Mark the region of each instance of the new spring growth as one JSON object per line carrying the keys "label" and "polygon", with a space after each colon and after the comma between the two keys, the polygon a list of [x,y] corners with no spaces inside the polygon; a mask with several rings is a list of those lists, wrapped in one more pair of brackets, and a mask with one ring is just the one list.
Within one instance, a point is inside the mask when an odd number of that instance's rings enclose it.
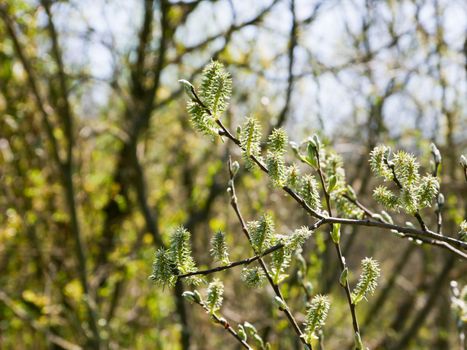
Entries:
{"label": "new spring growth", "polygon": [[230,99],[232,91],[232,81],[229,73],[225,71],[224,67],[219,61],[213,61],[203,70],[203,77],[201,85],[201,94],[203,101],[211,111],[213,115],[216,119],[219,118],[219,114],[225,111],[228,105],[228,100]]}
{"label": "new spring growth", "polygon": [[228,264],[230,263],[228,251],[225,234],[221,231],[219,229],[213,236],[211,240],[211,247],[210,252],[213,257],[216,261],[224,264]]}
{"label": "new spring growth", "polygon": [[390,148],[383,145],[379,145],[372,150],[370,154],[370,167],[373,172],[377,175],[383,177],[385,181],[392,181],[393,179],[392,171],[390,169],[388,165],[388,159],[390,152]]}
{"label": "new spring growth", "polygon": [[252,168],[255,164],[251,159],[252,156],[260,159],[261,153],[261,128],[259,123],[254,117],[250,117],[244,123],[240,130],[240,134],[239,139],[243,157],[245,161],[247,168]]}
{"label": "new spring growth", "polygon": [[328,185],[327,192],[330,193],[336,188],[337,183],[337,179],[336,175],[331,175],[328,180]]}
{"label": "new spring growth", "polygon": [[439,150],[435,144],[433,143],[432,142],[430,146],[431,148],[431,153],[432,153],[435,164],[439,165],[441,163],[442,159],[441,154]]}
{"label": "new spring growth", "polygon": [[214,279],[214,281],[209,284],[207,292],[206,305],[208,308],[210,313],[212,314],[219,310],[222,305],[224,288],[223,284],[220,280],[216,279]]}
{"label": "new spring growth", "polygon": [[197,96],[194,86],[189,82],[185,80],[179,80],[183,87],[189,98],[187,105],[187,109],[192,123],[196,130],[208,135],[215,135],[217,130],[215,122],[227,108],[231,93],[231,78],[228,72],[226,72],[222,64],[216,61],[212,61],[203,71],[203,77],[200,90],[200,97]]}
{"label": "new spring growth", "polygon": [[388,147],[384,146],[378,146],[370,153],[370,165],[373,172],[377,175],[382,177],[386,180],[394,180],[399,188],[397,194],[385,186],[381,185],[376,188],[373,193],[375,200],[387,208],[398,211],[401,209],[410,214],[414,214],[419,210],[431,206],[431,203],[438,193],[439,185],[437,178],[429,174],[422,177],[419,173],[419,165],[414,156],[404,151],[397,151],[390,161],[389,156],[390,152]]}
{"label": "new spring growth", "polygon": [[189,301],[195,303],[200,304],[202,301],[201,297],[198,291],[194,290],[196,291],[186,291],[182,293],[182,296]]}
{"label": "new spring growth", "polygon": [[321,204],[319,195],[318,184],[314,176],[310,174],[306,174],[302,179],[301,184],[299,191],[300,195],[306,203],[313,209],[318,210],[321,208]]}
{"label": "new spring growth", "polygon": [[[165,286],[173,286],[177,279],[177,275],[196,271],[196,266],[191,254],[190,234],[184,227],[180,226],[173,231],[170,238],[170,245],[168,249],[159,248],[156,252],[153,264],[153,272],[149,278],[153,280],[158,284]],[[199,283],[199,278],[193,277],[188,279],[188,282],[195,284]]]}
{"label": "new spring growth", "polygon": [[342,285],[340,286],[346,287],[348,282],[348,269],[346,266],[342,271],[339,279],[339,283]]}
{"label": "new spring growth", "polygon": [[272,182],[275,187],[282,187],[284,184],[286,179],[286,175],[284,159],[283,157],[285,152],[288,139],[286,132],[281,128],[277,129],[274,129],[268,139],[268,150],[266,159],[266,163],[269,173]]}
{"label": "new spring growth", "polygon": [[191,235],[182,225],[173,231],[170,240],[170,245],[169,252],[171,261],[173,262],[180,273],[182,274],[195,271],[196,270],[195,263],[192,257],[191,250],[191,243],[190,239]]}
{"label": "new spring growth", "polygon": [[251,337],[257,342],[261,350],[262,349],[264,348],[264,342],[260,335],[259,335],[257,330],[252,324],[248,322],[244,322],[243,327],[243,328],[248,334]]}
{"label": "new spring growth", "polygon": [[332,225],[332,227],[331,236],[334,243],[339,244],[340,240],[340,230],[341,224],[337,223],[336,223]]}
{"label": "new spring growth", "polygon": [[190,82],[184,79],[177,80],[182,86],[184,90],[187,95],[192,101],[196,101],[196,99],[194,87]]}
{"label": "new spring growth", "polygon": [[356,287],[355,288],[352,293],[352,303],[356,305],[358,303],[364,298],[368,295],[371,295],[375,292],[380,274],[379,263],[371,257],[362,260],[361,264],[362,272]]}
{"label": "new spring growth", "polygon": [[152,274],[148,277],[152,280],[157,284],[163,286],[172,286],[176,283],[176,278],[174,275],[174,266],[173,262],[170,258],[167,249],[160,248],[155,252],[155,257],[152,268],[153,268]]}
{"label": "new spring growth", "polygon": [[258,253],[262,252],[266,249],[270,247],[274,236],[274,231],[275,229],[273,220],[271,216],[267,214],[261,216],[259,221],[248,222],[247,226],[251,236],[251,242],[254,250]]}
{"label": "new spring growth", "polygon": [[307,155],[305,159],[306,163],[307,163],[311,166],[316,169],[318,168],[318,164],[317,159],[320,145],[318,137],[316,135],[312,135],[314,136],[308,140],[307,147]]}
{"label": "new spring growth", "polygon": [[245,282],[246,285],[251,288],[255,288],[261,286],[265,281],[266,277],[263,270],[262,269],[258,267],[253,267],[255,268],[245,268],[242,270],[241,277],[242,281]]}
{"label": "new spring growth", "polygon": [[237,174],[240,168],[240,166],[238,162],[237,161],[233,161],[235,162],[232,162],[231,169],[233,177],[235,177]]}
{"label": "new spring growth", "polygon": [[288,275],[284,273],[290,263],[291,257],[290,253],[285,249],[280,249],[272,252],[271,265],[271,270],[274,283],[278,284],[284,280]]}
{"label": "new spring growth", "polygon": [[275,296],[274,299],[274,303],[279,309],[279,310],[283,311],[287,309],[287,306],[283,299],[277,296]]}
{"label": "new spring growth", "polygon": [[238,325],[237,333],[240,338],[244,341],[248,340],[247,339],[247,335],[243,326],[244,325]]}
{"label": "new spring growth", "polygon": [[285,250],[290,254],[297,252],[301,252],[303,246],[306,240],[310,237],[313,232],[308,227],[304,226],[303,225],[300,229],[296,229],[292,234],[285,239],[285,243],[284,250]]}
{"label": "new spring growth", "polygon": [[435,162],[437,163],[441,163],[442,158],[439,150],[435,144],[433,143],[431,143],[430,148],[431,148],[431,152],[433,156]]}
{"label": "new spring growth", "polygon": [[329,297],[321,295],[316,295],[311,301],[307,311],[305,322],[305,332],[304,336],[307,343],[311,343],[312,339],[317,339],[317,331],[323,327],[325,323],[330,307]]}

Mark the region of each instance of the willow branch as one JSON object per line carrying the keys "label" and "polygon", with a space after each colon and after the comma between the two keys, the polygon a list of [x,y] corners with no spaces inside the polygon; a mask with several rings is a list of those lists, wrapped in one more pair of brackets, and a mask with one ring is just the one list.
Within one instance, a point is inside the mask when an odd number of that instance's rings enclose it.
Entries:
{"label": "willow branch", "polygon": [[176,276],[179,278],[184,278],[196,275],[206,275],[226,270],[235,267],[243,265],[247,265],[262,258],[263,257],[272,253],[275,251],[280,249],[284,247],[284,244],[281,243],[276,245],[269,248],[260,254],[254,256],[249,258],[234,262],[225,265],[210,269],[191,272]]}
{"label": "willow branch", "polygon": [[[353,304],[350,288],[348,282],[346,278],[345,285],[339,283],[345,291],[347,301],[352,318],[352,322],[353,328],[355,333],[360,333],[360,331],[354,303]],[[318,173],[322,187],[325,197],[327,209],[329,216],[332,217],[332,211],[330,201],[330,195],[327,190],[324,180],[324,177],[322,172],[319,151],[316,151],[316,156],[318,168]],[[335,242],[333,241],[341,270],[341,273],[346,269],[345,260],[340,245],[338,241]],[[332,230],[332,224],[331,227]]]}
{"label": "willow branch", "polygon": [[[251,236],[248,230],[245,222],[238,206],[237,199],[235,191],[234,179],[234,175],[231,166],[231,162],[229,158],[229,173],[230,175],[229,188],[231,196],[231,205],[241,225],[243,233],[244,233],[253,249],[254,249],[251,240]],[[299,337],[300,341],[309,349],[313,348],[308,344],[303,336],[303,334],[294,317],[290,312],[288,307],[281,309],[285,314],[288,320],[295,332]],[[274,281],[263,259],[260,256],[259,263],[265,274],[269,283],[277,297],[278,297],[286,304],[285,300],[278,286]]]}
{"label": "willow branch", "polygon": [[[321,219],[330,223],[338,223],[351,225],[370,226],[378,227],[390,230],[394,230],[401,233],[410,234],[418,239],[422,240],[428,238],[432,238],[427,243],[446,248],[450,250],[467,261],[467,255],[455,248],[467,249],[467,243],[450,237],[441,235],[427,229],[425,230],[420,230],[412,228],[399,226],[382,222],[367,220],[361,220],[326,217],[311,208],[297,193],[287,186],[281,188],[292,197],[307,213],[316,218]],[[217,133],[221,136],[225,136],[241,148],[241,143],[223,124],[219,119],[215,119],[216,123],[220,128]],[[193,95],[193,102],[197,103],[212,117],[212,113],[201,100],[192,86],[191,91]],[[250,155],[250,159],[264,172],[268,174],[269,172],[265,164],[254,155]]]}
{"label": "willow branch", "polygon": [[208,307],[202,302],[196,302],[196,304],[200,305],[206,312],[210,314],[214,322],[220,325],[230,333],[243,347],[249,350],[253,350],[253,348],[244,340],[239,336],[237,332],[233,329],[225,318],[217,316],[215,313],[210,313],[210,311]]}

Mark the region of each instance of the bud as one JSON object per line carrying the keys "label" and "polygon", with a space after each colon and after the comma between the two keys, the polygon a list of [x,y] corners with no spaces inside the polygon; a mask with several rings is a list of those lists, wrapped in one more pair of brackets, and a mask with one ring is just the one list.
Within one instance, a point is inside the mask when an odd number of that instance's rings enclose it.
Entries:
{"label": "bud", "polygon": [[467,158],[463,155],[461,155],[460,158],[460,162],[461,166],[465,169],[467,169]]}
{"label": "bud", "polygon": [[439,192],[437,199],[438,208],[440,209],[444,207],[445,201],[444,195],[440,193]]}
{"label": "bud", "polygon": [[277,296],[275,296],[274,301],[275,305],[279,308],[279,310],[283,311],[287,309],[287,306],[283,299]]}
{"label": "bud", "polygon": [[244,322],[243,326],[246,331],[251,335],[253,335],[257,333],[257,331],[255,327],[250,323],[248,322]]}
{"label": "bud", "polygon": [[331,193],[335,188],[337,184],[337,177],[334,175],[333,175],[329,177],[328,184],[328,193]]}
{"label": "bud", "polygon": [[341,273],[339,280],[340,284],[344,287],[348,286],[347,285],[348,273],[348,269],[346,266],[343,271]]}
{"label": "bud", "polygon": [[439,150],[434,143],[431,143],[431,152],[433,156],[435,163],[436,164],[440,164],[442,159],[441,154]]}
{"label": "bud", "polygon": [[240,338],[244,341],[248,340],[247,339],[247,335],[243,326],[242,325],[238,325],[238,328],[237,333]]}
{"label": "bud", "polygon": [[357,198],[356,194],[353,188],[349,185],[347,185],[347,195],[348,195],[350,199],[354,200],[358,199]]}
{"label": "bud", "polygon": [[235,177],[239,170],[240,166],[238,162],[236,161],[234,161],[231,166],[231,170],[234,177]]}
{"label": "bud", "polygon": [[313,292],[313,286],[311,282],[307,282],[304,284],[304,288],[305,288],[308,295],[311,295]]}
{"label": "bud", "polygon": [[317,165],[317,160],[316,158],[318,154],[317,151],[317,149],[311,141],[309,141],[307,147],[307,153],[306,162],[313,167],[315,168],[319,167]]}
{"label": "bud", "polygon": [[242,130],[242,129],[241,125],[238,125],[236,129],[237,137],[238,138],[240,137]]}
{"label": "bud", "polygon": [[311,139],[311,141],[318,152],[320,149],[320,141],[317,135],[315,134],[314,134]]}
{"label": "bud", "polygon": [[414,228],[415,228],[414,224],[412,222],[406,221],[406,223],[405,223],[407,227]]}
{"label": "bud", "polygon": [[289,145],[294,152],[294,153],[298,154],[299,152],[299,148],[296,142],[291,141],[290,140]]}
{"label": "bud", "polygon": [[391,216],[385,211],[383,211],[385,210],[381,211],[381,215],[384,221],[388,223],[393,224],[393,220]]}
{"label": "bud", "polygon": [[333,224],[331,234],[332,239],[334,243],[339,244],[340,240],[340,230],[341,224],[337,223],[335,224]]}
{"label": "bud", "polygon": [[200,294],[195,291],[196,292],[186,291],[182,293],[182,296],[186,299],[191,302],[198,303],[202,302],[201,301]]}
{"label": "bud", "polygon": [[194,86],[188,81],[184,79],[181,79],[177,81],[183,86],[185,92],[190,99],[195,100],[196,100],[196,98],[194,92]]}

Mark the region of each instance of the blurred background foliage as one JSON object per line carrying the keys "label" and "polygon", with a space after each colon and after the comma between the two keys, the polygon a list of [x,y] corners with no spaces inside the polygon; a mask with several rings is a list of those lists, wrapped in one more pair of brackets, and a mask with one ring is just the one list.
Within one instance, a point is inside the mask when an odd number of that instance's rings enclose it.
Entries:
{"label": "blurred background foliage", "polygon": [[[452,235],[466,215],[467,187],[457,160],[467,149],[467,4],[461,0],[275,0],[271,1],[209,0],[0,0],[0,348],[5,349],[64,349],[97,348],[96,337],[105,349],[234,349],[238,346],[200,310],[185,303],[180,296],[185,287],[179,282],[174,290],[156,288],[148,279],[155,249],[167,243],[169,231],[182,223],[192,234],[194,256],[199,266],[213,266],[207,247],[215,230],[226,231],[233,261],[247,257],[249,252],[228,202],[226,155],[240,156],[234,146],[197,136],[188,122],[178,78],[198,82],[201,69],[214,57],[224,63],[233,76],[234,94],[225,122],[233,131],[246,115],[255,114],[266,132],[276,126],[285,126],[291,140],[298,142],[315,132],[344,158],[347,178],[366,206],[379,209],[370,195],[377,182],[369,176],[368,152],[380,142],[415,153],[426,171],[430,171],[430,142],[436,143],[442,152],[441,189],[446,199],[443,230]],[[361,258],[372,255],[383,264],[380,291],[358,311],[367,345],[372,349],[459,349],[459,334],[463,327],[450,307],[450,280],[457,280],[460,288],[466,284],[466,265],[435,248],[416,245],[379,230],[344,227],[343,246],[355,282]],[[232,323],[250,321],[276,349],[301,348],[285,319],[272,305],[272,293],[267,287],[252,291],[239,280],[240,269],[221,273],[225,284],[224,314]],[[337,266],[326,231],[321,229],[307,242],[304,253],[308,266],[307,278],[314,293],[331,293],[332,306],[324,334],[327,349],[349,348],[354,340],[343,292],[337,287]],[[244,172],[237,182],[239,202],[247,220],[253,220],[266,211],[274,217],[278,231],[288,232],[310,222],[308,217],[278,190],[273,190],[260,172]],[[296,265],[281,288],[298,320],[303,322],[306,299],[295,277]],[[433,209],[423,213],[429,225],[437,224]],[[402,224],[411,219],[400,213],[394,218]]]}

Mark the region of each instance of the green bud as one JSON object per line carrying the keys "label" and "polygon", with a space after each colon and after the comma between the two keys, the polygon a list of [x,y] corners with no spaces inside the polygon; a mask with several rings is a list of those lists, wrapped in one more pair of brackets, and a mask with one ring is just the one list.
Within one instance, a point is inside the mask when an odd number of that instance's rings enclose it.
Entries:
{"label": "green bud", "polygon": [[347,185],[347,195],[348,195],[350,199],[355,200],[357,199],[357,197],[354,189],[349,185]]}
{"label": "green bud", "polygon": [[328,193],[331,193],[335,188],[337,184],[337,177],[334,175],[333,175],[329,177],[328,184],[328,190],[327,188]]}
{"label": "green bud", "polygon": [[405,221],[406,226],[411,228],[415,228],[414,224],[411,222],[407,221],[406,223]]}
{"label": "green bud", "polygon": [[253,335],[257,333],[257,331],[255,327],[250,323],[248,322],[244,322],[243,326],[244,328],[248,333],[248,334]]}
{"label": "green bud", "polygon": [[247,339],[247,335],[243,326],[242,325],[238,325],[238,328],[237,333],[240,338],[244,341],[248,340]]}
{"label": "green bud", "polygon": [[198,303],[202,302],[201,301],[201,299],[199,293],[197,293],[189,291],[186,291],[182,293],[182,296],[186,299],[191,302]]}
{"label": "green bud", "polygon": [[260,346],[262,349],[264,346],[264,342],[262,338],[256,333],[253,336],[254,339]]}
{"label": "green bud", "polygon": [[332,239],[334,243],[339,244],[340,240],[340,228],[341,224],[337,223],[335,224],[333,224],[331,235]]}
{"label": "green bud", "polygon": [[185,92],[190,99],[195,100],[196,100],[194,93],[194,86],[188,81],[184,79],[181,79],[177,81],[183,86]]}
{"label": "green bud", "polygon": [[343,271],[341,273],[339,280],[340,284],[344,287],[348,286],[347,285],[348,275],[348,269],[346,266]]}
{"label": "green bud", "polygon": [[373,215],[372,213],[372,218],[376,219],[380,221],[384,221],[383,217],[382,216],[382,215],[375,213]]}
{"label": "green bud", "polygon": [[385,211],[383,211],[385,210],[381,211],[381,215],[384,221],[388,223],[393,224],[393,220],[391,216]]}
{"label": "green bud", "polygon": [[234,161],[231,166],[232,173],[234,177],[235,177],[239,170],[240,166],[238,162],[236,161]]}
{"label": "green bud", "polygon": [[283,311],[287,309],[287,306],[283,299],[277,296],[275,296],[274,301],[275,305],[279,308],[279,310]]}
{"label": "green bud", "polygon": [[311,139],[311,141],[318,152],[320,149],[320,142],[319,137],[315,134],[314,134]]}
{"label": "green bud", "polygon": [[306,162],[313,167],[316,168],[318,167],[317,162],[317,149],[311,141],[309,141],[307,147],[307,153]]}

